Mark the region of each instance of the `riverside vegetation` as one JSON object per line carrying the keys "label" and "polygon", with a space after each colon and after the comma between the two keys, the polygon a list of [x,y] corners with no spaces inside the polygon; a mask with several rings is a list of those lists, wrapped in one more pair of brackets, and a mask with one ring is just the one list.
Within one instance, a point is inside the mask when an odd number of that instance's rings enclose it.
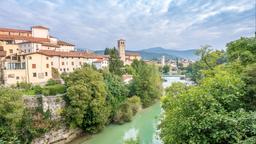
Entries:
{"label": "riverside vegetation", "polygon": [[165,144],[178,143],[196,143],[231,144],[235,143],[254,144],[256,141],[256,60],[256,38],[241,38],[227,44],[227,51],[213,51],[209,49],[209,46],[205,46],[198,50],[197,54],[200,55],[201,59],[187,68],[187,75],[191,77],[196,83],[194,86],[187,86],[181,83],[176,83],[174,84],[166,90],[166,95],[162,99],[164,113],[159,127],[160,131],[160,136]]}
{"label": "riverside vegetation", "polygon": [[[87,65],[71,73],[60,75],[65,82],[65,86],[51,79],[45,86],[32,86],[31,84],[21,83],[14,87],[9,88],[5,87],[0,87],[0,143],[31,143],[33,139],[38,137],[54,128],[60,127],[64,124],[72,128],[80,128],[86,133],[93,134],[99,132],[107,125],[111,123],[122,124],[131,121],[133,117],[141,107],[145,107],[149,106],[159,99],[162,93],[160,73],[156,67],[151,65],[146,64],[142,61],[135,60],[131,66],[124,67],[122,63],[118,57],[116,49],[112,48],[113,49],[108,49],[110,57],[110,70],[97,70],[93,66]],[[66,106],[62,113],[64,119],[56,120],[51,120],[50,112],[43,112],[42,108],[28,109],[24,107],[22,97],[24,95],[32,95],[37,94],[50,95],[61,94],[65,94],[64,98],[66,102]],[[124,84],[122,81],[121,76],[126,73],[133,74],[133,81],[129,84]]]}

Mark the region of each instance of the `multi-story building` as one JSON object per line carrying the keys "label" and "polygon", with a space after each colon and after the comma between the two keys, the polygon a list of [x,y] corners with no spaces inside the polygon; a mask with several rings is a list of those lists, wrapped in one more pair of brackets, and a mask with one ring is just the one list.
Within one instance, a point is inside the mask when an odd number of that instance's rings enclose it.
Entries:
{"label": "multi-story building", "polygon": [[140,54],[137,52],[132,51],[128,51],[124,50],[126,49],[126,44],[124,39],[121,39],[117,41],[119,56],[122,61],[123,61],[124,65],[130,65],[133,61],[135,59],[140,60],[141,58]]}
{"label": "multi-story building", "polygon": [[49,29],[45,27],[41,26],[34,26],[29,30],[20,30],[16,29],[0,28],[0,79],[2,84],[8,85],[15,84],[18,82],[26,82],[36,84],[43,84],[52,78],[53,69],[55,69],[60,73],[67,72],[71,72],[85,64],[94,64],[98,68],[103,68],[108,66],[108,57],[101,55],[97,55],[93,53],[75,51],[75,45],[69,43],[58,39],[49,35]]}

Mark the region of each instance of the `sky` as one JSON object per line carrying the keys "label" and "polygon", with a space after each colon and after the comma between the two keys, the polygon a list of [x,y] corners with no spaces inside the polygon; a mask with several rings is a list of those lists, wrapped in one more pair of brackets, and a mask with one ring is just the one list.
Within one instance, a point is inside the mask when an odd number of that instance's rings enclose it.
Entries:
{"label": "sky", "polygon": [[213,49],[221,49],[225,48],[226,43],[242,37],[254,36],[255,28],[255,6],[256,0],[0,0],[0,27],[23,29],[30,29],[30,26],[37,25],[42,25],[48,27],[51,35],[58,38],[74,44],[79,48],[94,50],[99,50],[108,47],[117,46],[116,41],[121,38],[126,40],[127,49],[132,50],[137,50],[154,47],[162,47],[170,49],[182,50],[189,49],[196,49],[203,45],[207,44],[211,45]]}

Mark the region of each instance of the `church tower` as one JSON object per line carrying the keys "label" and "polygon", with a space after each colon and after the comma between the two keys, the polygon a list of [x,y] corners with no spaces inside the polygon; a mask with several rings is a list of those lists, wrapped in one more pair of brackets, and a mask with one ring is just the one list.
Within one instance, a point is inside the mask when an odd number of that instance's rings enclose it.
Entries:
{"label": "church tower", "polygon": [[125,44],[125,40],[123,39],[121,39],[117,41],[118,43],[118,48],[119,56],[122,62],[123,61],[125,64],[125,46],[126,48]]}

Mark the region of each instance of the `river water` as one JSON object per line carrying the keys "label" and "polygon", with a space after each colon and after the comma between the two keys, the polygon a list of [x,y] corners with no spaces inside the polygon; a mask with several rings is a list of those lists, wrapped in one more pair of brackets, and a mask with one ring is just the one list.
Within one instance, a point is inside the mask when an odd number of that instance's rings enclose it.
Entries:
{"label": "river water", "polygon": [[[138,136],[140,141],[140,144],[161,144],[161,142],[158,137],[157,125],[158,125],[161,112],[160,102],[155,104],[145,109],[144,109],[136,114],[131,122],[123,124],[124,125],[110,125],[108,126],[101,132],[92,136],[88,139],[88,136],[82,137],[77,139],[70,144],[122,144],[124,140],[130,138]],[[186,81],[181,81],[179,77],[162,77],[166,80],[163,83],[163,87],[165,88],[169,86],[174,82],[184,82]]]}

